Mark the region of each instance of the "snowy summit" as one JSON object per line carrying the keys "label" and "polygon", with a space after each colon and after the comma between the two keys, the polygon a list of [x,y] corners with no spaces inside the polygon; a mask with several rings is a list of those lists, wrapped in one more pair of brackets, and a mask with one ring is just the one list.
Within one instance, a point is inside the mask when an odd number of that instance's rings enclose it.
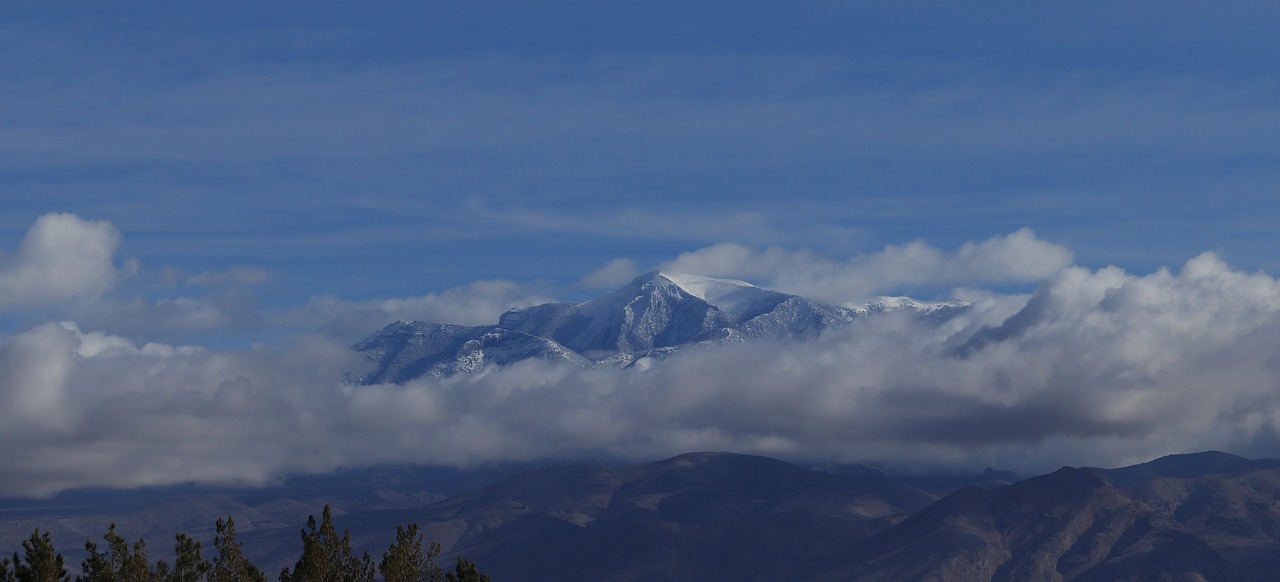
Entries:
{"label": "snowy summit", "polygon": [[627,367],[644,357],[664,357],[686,346],[743,342],[758,338],[791,341],[813,340],[826,329],[845,327],[859,319],[882,312],[907,310],[935,324],[967,310],[968,303],[925,304],[907,300],[872,304],[861,309],[827,305],[793,295],[760,288],[744,281],[670,272],[653,272],[637,277],[627,285],[582,303],[553,303],[509,310],[493,325],[472,327],[412,321],[396,321],[354,346],[374,362],[374,371],[352,379],[363,384],[399,383],[423,376],[439,378],[476,371],[488,365],[506,365],[530,358],[589,366]]}

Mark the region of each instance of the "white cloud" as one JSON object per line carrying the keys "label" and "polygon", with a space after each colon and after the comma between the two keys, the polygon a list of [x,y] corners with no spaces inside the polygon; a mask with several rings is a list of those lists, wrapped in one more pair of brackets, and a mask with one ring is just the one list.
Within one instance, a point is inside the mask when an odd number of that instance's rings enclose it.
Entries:
{"label": "white cloud", "polygon": [[[644,460],[691,450],[728,450],[802,459],[878,460],[901,465],[997,466],[1035,472],[1064,464],[1121,465],[1168,453],[1217,449],[1257,456],[1280,454],[1280,290],[1280,281],[1266,274],[1235,271],[1214,254],[1199,255],[1180,268],[1139,276],[1115,267],[1093,270],[1067,265],[1071,252],[1023,230],[945,251],[918,241],[839,261],[808,250],[752,249],[729,242],[682,255],[669,266],[720,276],[746,277],[831,301],[900,284],[952,284],[975,305],[973,311],[939,329],[922,329],[903,319],[883,318],[809,342],[777,345],[764,342],[691,350],[629,370],[583,369],[532,361],[449,380],[366,387],[343,386],[341,374],[367,365],[345,345],[394,319],[488,324],[509,307],[550,301],[535,289],[505,281],[485,281],[431,295],[364,302],[318,297],[302,308],[272,317],[259,315],[249,294],[153,301],[94,301],[86,315],[115,312],[115,320],[40,325],[0,342],[0,438],[11,444],[0,452],[0,494],[37,494],[86,485],[128,486],[193,481],[258,483],[279,474],[382,462],[466,463],[598,453]],[[259,325],[272,329],[321,329],[327,337],[297,337],[288,347],[224,350],[139,342],[97,329],[140,317],[144,328]],[[31,230],[23,261],[77,253],[37,251],[52,231],[115,233],[105,226],[53,214]],[[591,273],[583,283],[614,284],[635,274],[635,264],[619,259]],[[982,288],[986,283],[1044,279],[1030,295],[1008,295]]]}
{"label": "white cloud", "polygon": [[244,266],[236,266],[226,271],[218,272],[206,271],[189,276],[185,282],[189,285],[202,286],[223,285],[227,284],[250,285],[261,283],[267,280],[269,276],[266,270],[260,268]]}
{"label": "white cloud", "polygon": [[140,355],[165,357],[179,355],[188,355],[201,352],[202,348],[195,346],[175,346],[154,342],[149,342],[139,347],[131,341],[120,336],[108,334],[100,331],[84,332],[73,322],[60,322],[60,326],[73,334],[80,344],[74,351],[76,355],[87,358],[102,356],[123,355]]}
{"label": "white cloud", "polygon": [[399,298],[362,301],[346,301],[333,296],[316,296],[301,308],[270,318],[271,324],[294,329],[320,329],[336,337],[352,341],[362,338],[390,323],[399,320],[417,320],[464,325],[494,324],[502,313],[514,307],[521,307],[554,301],[550,297],[533,288],[504,280],[489,280],[476,282],[437,293]]}
{"label": "white cloud", "polygon": [[733,450],[801,459],[879,460],[902,465],[997,466],[1035,472],[1066,464],[1121,465],[1175,452],[1217,449],[1258,456],[1280,454],[1280,372],[1280,282],[1265,274],[1234,271],[1214,255],[1201,255],[1175,271],[1136,276],[1117,269],[1064,268],[1027,297],[981,296],[977,311],[943,329],[919,329],[907,320],[887,318],[807,343],[779,345],[760,343],[692,350],[636,370],[584,369],[532,361],[471,376],[369,387],[343,386],[337,378],[363,364],[340,342],[302,337],[286,348],[225,351],[135,345],[121,338],[60,324],[38,327],[0,344],[0,437],[12,444],[0,453],[0,493],[37,493],[81,485],[128,486],[194,480],[256,483],[277,474],[381,462],[469,463],[502,459],[533,459],[592,451],[642,460],[692,450]]}
{"label": "white cloud", "polygon": [[757,281],[767,287],[833,303],[859,302],[872,295],[889,292],[911,285],[946,286],[1038,281],[1071,264],[1073,254],[1065,247],[1039,239],[1030,229],[1024,228],[1006,236],[966,243],[954,251],[944,251],[919,240],[903,245],[887,246],[880,252],[841,259],[825,257],[807,249],[791,250],[773,247],[759,251],[734,243],[723,243],[682,254],[662,268],[684,272]]}
{"label": "white cloud", "polygon": [[68,213],[51,213],[40,217],[26,233],[15,252],[0,263],[0,308],[54,305],[81,298],[97,296],[109,289],[119,276],[113,259],[121,238],[117,230],[107,221],[87,221]]}
{"label": "white cloud", "polygon": [[591,289],[602,289],[619,287],[629,282],[640,274],[634,262],[629,259],[621,258],[612,261],[586,275],[581,282],[582,286]]}
{"label": "white cloud", "polygon": [[42,494],[66,487],[97,483],[110,486],[127,486],[185,481],[259,482],[281,470],[310,470],[330,467],[331,458],[349,458],[302,442],[312,438],[316,444],[341,438],[327,414],[343,414],[346,397],[336,375],[360,363],[346,347],[308,338],[298,339],[292,349],[219,352],[153,344],[138,347],[121,338],[79,331],[73,324],[49,324],[26,332],[0,347],[0,401],[0,438],[10,445],[0,451],[0,491]]}

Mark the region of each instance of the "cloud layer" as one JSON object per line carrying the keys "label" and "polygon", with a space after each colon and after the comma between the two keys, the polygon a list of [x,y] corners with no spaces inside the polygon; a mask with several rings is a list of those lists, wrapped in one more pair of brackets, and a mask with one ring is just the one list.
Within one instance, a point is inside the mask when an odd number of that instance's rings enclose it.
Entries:
{"label": "cloud layer", "polygon": [[[808,251],[718,245],[677,257],[671,265],[706,273],[746,277],[831,300],[902,284],[982,286],[1032,280],[1029,295],[981,292],[972,312],[937,329],[889,316],[806,343],[765,343],[687,350],[669,359],[626,370],[589,370],[535,361],[450,379],[353,388],[339,382],[343,373],[365,365],[330,328],[370,329],[390,318],[452,315],[487,322],[510,303],[545,299],[512,282],[487,282],[420,298],[359,302],[319,297],[304,307],[261,318],[261,324],[290,330],[312,320],[314,330],[280,344],[233,350],[142,341],[68,322],[37,324],[0,342],[0,440],[0,494],[40,495],[78,486],[132,486],[190,481],[260,483],[281,475],[384,462],[468,464],[507,459],[531,460],[588,454],[645,460],[692,450],[732,450],[803,460],[881,461],[904,467],[1007,467],[1032,473],[1065,464],[1121,465],[1169,453],[1217,449],[1255,456],[1280,456],[1280,283],[1268,274],[1237,271],[1211,253],[1193,258],[1179,269],[1136,275],[1115,267],[1093,270],[1070,265],[1070,251],[1023,230],[945,251],[917,242],[843,260]],[[95,299],[119,277],[113,257],[120,235],[109,225],[62,214],[42,217],[0,270],[10,292],[5,309],[47,301],[77,300],[76,310],[119,304]],[[601,284],[631,274],[635,264],[621,260],[586,278]]]}

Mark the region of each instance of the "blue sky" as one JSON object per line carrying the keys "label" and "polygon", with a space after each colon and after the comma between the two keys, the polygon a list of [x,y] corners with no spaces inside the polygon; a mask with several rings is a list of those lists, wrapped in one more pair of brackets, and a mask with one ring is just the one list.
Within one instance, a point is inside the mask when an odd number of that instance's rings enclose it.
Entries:
{"label": "blue sky", "polygon": [[1030,227],[1042,238],[1071,247],[1082,265],[1147,271],[1214,250],[1241,268],[1278,271],[1270,218],[1276,203],[1279,86],[1273,58],[1277,9],[1261,1],[1202,9],[1191,3],[1079,3],[1055,8],[1008,2],[811,3],[802,8],[775,3],[383,3],[374,9],[331,3],[180,5],[137,1],[115,5],[30,3],[5,8],[0,186],[3,243],[10,249],[38,216],[54,210],[110,222],[125,235],[119,253],[151,271],[175,267],[187,274],[254,266],[270,273],[256,291],[272,307],[298,304],[317,293],[364,299],[441,291],[478,280],[544,281],[565,297],[583,275],[615,258],[650,266],[716,242],[812,249],[839,257],[923,238],[945,249]]}
{"label": "blue sky", "polygon": [[[708,448],[779,454],[802,449],[851,460],[891,457],[1037,469],[1046,464],[1120,463],[1206,448],[1280,457],[1280,407],[1270,345],[1280,345],[1280,262],[1274,221],[1280,202],[1280,7],[1268,2],[1077,2],[1054,5],[1022,2],[578,2],[182,3],[9,2],[0,8],[0,415],[0,434],[38,440],[44,456],[0,454],[0,491],[47,492],[116,474],[124,486],[187,479],[255,482],[289,471],[323,470],[356,460],[419,461],[438,453],[457,463],[544,455],[589,447],[636,458]],[[356,361],[345,347],[396,318],[481,324],[512,306],[585,298],[655,266],[737,278],[835,303],[856,303],[878,294],[964,297],[980,306],[957,335],[996,327],[1007,341],[960,362],[934,344],[897,336],[833,338],[813,353],[690,356],[649,377],[537,369],[470,379],[477,401],[435,383],[352,392],[333,380]],[[257,454],[214,461],[206,444],[226,438],[233,420]],[[775,379],[726,417],[714,416],[735,395],[742,384]],[[534,427],[517,420],[539,406],[570,420]],[[310,447],[352,434],[373,434],[329,456]],[[512,424],[456,426],[449,419],[482,413]],[[838,427],[813,401],[851,404]],[[832,440],[854,417],[886,424]],[[1028,413],[1067,411],[1023,435]],[[595,390],[601,409],[576,410],[578,389]],[[761,366],[808,362],[790,381]],[[920,426],[939,440],[918,443],[894,431]],[[438,451],[386,446],[408,439],[443,443]],[[763,410],[780,419],[770,429],[743,423]],[[651,432],[617,410],[651,411]],[[488,448],[460,439],[480,428],[494,435]],[[706,386],[704,394],[665,394],[683,382]],[[979,429],[1003,421],[1011,433],[995,437]],[[897,401],[879,390],[906,381]],[[149,453],[157,464],[122,471]],[[86,446],[105,462],[85,465]]]}

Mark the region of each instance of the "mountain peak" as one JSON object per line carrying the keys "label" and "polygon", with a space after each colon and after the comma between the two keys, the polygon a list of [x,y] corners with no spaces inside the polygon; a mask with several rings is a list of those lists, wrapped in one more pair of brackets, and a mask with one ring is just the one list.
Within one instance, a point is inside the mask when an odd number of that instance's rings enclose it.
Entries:
{"label": "mountain peak", "polygon": [[1154,477],[1195,478],[1206,475],[1235,473],[1249,468],[1255,464],[1248,459],[1220,451],[1205,451],[1196,453],[1167,455],[1141,464],[1121,468],[1101,470],[1116,486],[1122,487]]}
{"label": "mountain peak", "polygon": [[762,290],[758,287],[744,281],[729,279],[720,279],[703,276],[669,271],[657,271],[652,274],[651,280],[655,281],[663,279],[680,288],[689,294],[714,305],[719,300],[731,294],[741,292],[745,290]]}
{"label": "mountain peak", "polygon": [[709,277],[672,271],[654,271],[633,279],[629,284],[582,303],[551,303],[511,310],[501,315],[496,325],[469,327],[398,321],[353,347],[367,354],[377,366],[375,373],[363,375],[363,383],[401,382],[422,375],[438,377],[531,358],[590,366],[629,366],[644,358],[662,358],[686,346],[736,343],[749,340],[802,341],[814,338],[828,329],[850,326],[855,320],[888,310],[903,310],[915,313],[922,320],[934,325],[961,313],[963,307],[935,311],[904,298],[899,305],[859,310],[813,302],[802,297],[761,288],[744,281]]}
{"label": "mountain peak", "polygon": [[643,287],[647,285],[665,286],[672,285],[687,294],[701,300],[722,310],[728,311],[745,298],[774,293],[741,280],[716,278],[672,271],[655,271],[638,276],[631,285]]}

